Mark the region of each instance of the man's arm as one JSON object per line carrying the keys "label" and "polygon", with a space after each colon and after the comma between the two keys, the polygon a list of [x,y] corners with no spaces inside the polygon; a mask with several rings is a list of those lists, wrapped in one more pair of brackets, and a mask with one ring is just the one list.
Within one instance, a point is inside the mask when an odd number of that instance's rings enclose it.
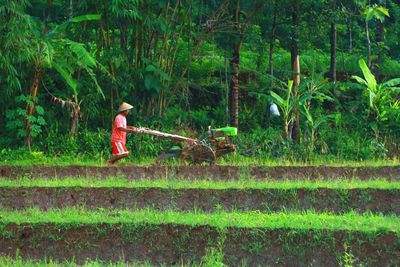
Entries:
{"label": "man's arm", "polygon": [[118,127],[119,130],[125,132],[130,132],[133,130],[131,130],[127,127]]}
{"label": "man's arm", "polygon": [[126,132],[128,132],[141,133],[142,131],[138,128],[131,126],[127,126],[125,127],[118,127],[119,130]]}

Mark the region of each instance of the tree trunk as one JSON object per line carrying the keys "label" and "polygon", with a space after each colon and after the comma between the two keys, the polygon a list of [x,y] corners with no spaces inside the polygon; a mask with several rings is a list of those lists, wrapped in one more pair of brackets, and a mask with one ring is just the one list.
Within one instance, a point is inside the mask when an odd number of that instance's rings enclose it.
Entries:
{"label": "tree trunk", "polygon": [[330,43],[331,41],[330,58],[330,76],[331,80],[335,85],[336,81],[336,60],[337,40],[337,31],[335,15],[336,9],[336,0],[333,0],[332,7],[332,11],[334,18],[333,22],[331,24]]}
{"label": "tree trunk", "polygon": [[233,45],[233,54],[230,60],[231,74],[230,89],[231,99],[230,104],[231,102],[231,125],[237,128],[239,123],[238,118],[238,103],[239,81],[239,66],[240,58],[241,36],[239,26],[240,0],[237,0],[236,5],[233,10],[233,18],[234,28],[237,34],[239,35],[235,41]]}
{"label": "tree trunk", "polygon": [[[274,0],[274,4],[273,19],[271,31],[270,36],[269,56],[269,73],[271,76],[272,77],[274,73],[273,62],[273,54],[275,35],[277,25],[276,20],[277,20],[278,6],[278,0]],[[271,80],[271,88],[272,86],[272,78]]]}
{"label": "tree trunk", "polygon": [[382,50],[381,43],[383,42],[384,38],[384,22],[380,22],[379,20],[376,34],[376,42],[378,51],[377,52],[377,57],[373,65],[373,72],[378,82],[382,81],[381,80],[380,75],[380,67],[382,59]]}
{"label": "tree trunk", "polygon": [[[298,96],[297,89],[300,82],[300,58],[298,48],[298,41],[299,11],[300,11],[299,0],[292,0],[292,33],[291,56],[291,60],[293,76],[293,89],[292,87],[294,97],[298,100]],[[293,110],[295,118],[295,124],[293,130],[293,139],[296,143],[300,143],[300,116],[298,107],[295,107]]]}
{"label": "tree trunk", "polygon": [[225,114],[226,118],[225,122],[228,127],[230,120],[229,106],[230,102],[229,97],[229,92],[228,75],[228,62],[226,57],[225,60],[225,87],[226,85],[225,99],[226,103],[225,104]]}
{"label": "tree trunk", "polygon": [[71,127],[70,132],[72,135],[76,135],[78,132],[79,121],[80,113],[80,109],[79,104],[75,103],[74,104],[72,107],[71,118]]}
{"label": "tree trunk", "polygon": [[351,53],[353,49],[353,42],[352,31],[352,27],[351,22],[348,22],[347,29],[348,27],[349,43],[349,52]]}
{"label": "tree trunk", "polygon": [[120,23],[120,45],[121,49],[123,49],[125,53],[127,52],[128,38],[127,29],[126,22],[125,24],[122,20]]}
{"label": "tree trunk", "polygon": [[30,121],[27,119],[34,114],[36,101],[40,83],[41,81],[41,70],[40,66],[37,66],[35,70],[34,79],[33,78],[33,83],[30,89],[30,100],[33,104],[31,106],[28,102],[27,107],[27,115],[25,119],[25,130],[27,134],[24,141],[27,146],[31,149],[32,135]]}
{"label": "tree trunk", "polygon": [[369,32],[369,24],[367,20],[365,20],[365,25],[366,35],[368,51],[367,52],[367,64],[370,69],[371,66],[371,44]]}
{"label": "tree trunk", "polygon": [[73,17],[73,0],[70,0],[69,7],[69,18],[72,19]]}
{"label": "tree trunk", "polygon": [[230,59],[231,75],[230,87],[231,101],[230,100],[231,106],[231,125],[235,127],[238,127],[238,103],[239,81],[239,69],[240,49],[240,45],[235,45],[232,58]]}

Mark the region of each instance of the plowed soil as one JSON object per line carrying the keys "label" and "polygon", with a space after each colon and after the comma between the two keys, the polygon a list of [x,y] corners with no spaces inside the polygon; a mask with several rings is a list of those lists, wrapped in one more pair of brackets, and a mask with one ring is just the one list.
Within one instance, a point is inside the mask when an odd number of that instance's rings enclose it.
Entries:
{"label": "plowed soil", "polygon": [[195,209],[210,212],[220,209],[227,211],[239,210],[237,211],[256,210],[267,212],[289,210],[305,211],[309,209],[339,213],[353,210],[362,213],[367,211],[400,215],[400,190],[360,189],[339,190],[322,188],[318,189],[289,189],[285,190],[279,189],[226,189],[222,190],[206,189],[172,189],[150,188],[90,188],[68,187],[18,187],[14,188],[0,188],[0,209],[23,209],[35,207],[45,210],[52,208],[61,208],[79,206],[92,210],[100,208],[109,209],[141,209],[150,208],[160,210],[171,210],[186,211]]}
{"label": "plowed soil", "polygon": [[148,261],[156,265],[166,264],[167,266],[184,263],[200,262],[203,256],[214,248],[214,252],[218,252],[218,243],[224,255],[223,261],[230,266],[242,266],[243,261],[249,266],[337,266],[346,252],[351,254],[360,263],[370,266],[400,266],[400,246],[399,237],[394,233],[370,233],[323,230],[305,230],[250,228],[238,228],[232,227],[222,230],[210,226],[164,225],[154,225],[142,224],[138,225],[122,224],[34,224],[25,223],[20,225],[10,223],[2,226],[3,234],[0,238],[0,254],[14,256],[17,249],[21,258],[36,259],[51,258],[58,261],[75,259],[79,264],[91,258],[101,260],[106,262],[123,260]]}
{"label": "plowed soil", "polygon": [[110,177],[125,177],[132,180],[143,179],[177,178],[178,177],[188,179],[203,179],[208,178],[222,180],[238,179],[243,176],[258,179],[280,180],[283,179],[318,179],[351,178],[355,177],[360,179],[385,178],[389,180],[400,180],[400,166],[376,167],[337,167],[315,166],[293,167],[262,167],[258,166],[254,167],[216,166],[182,166],[178,167],[158,166],[141,167],[133,166],[98,167],[90,166],[40,166],[28,167],[0,166],[0,177],[13,178],[24,176],[33,178],[38,177],[43,178],[60,177],[97,177],[101,178]]}

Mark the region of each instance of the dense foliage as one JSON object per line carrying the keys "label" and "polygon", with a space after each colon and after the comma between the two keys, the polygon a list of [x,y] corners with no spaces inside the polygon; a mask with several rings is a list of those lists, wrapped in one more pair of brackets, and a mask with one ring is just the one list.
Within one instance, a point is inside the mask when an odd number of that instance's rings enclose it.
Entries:
{"label": "dense foliage", "polygon": [[[120,103],[125,101],[135,106],[128,118],[128,124],[193,136],[200,136],[210,124],[215,127],[238,123],[239,136],[236,142],[239,146],[239,153],[248,156],[296,160],[308,160],[322,155],[333,158],[361,160],[372,158],[398,157],[400,149],[400,67],[400,5],[394,0],[361,1],[345,0],[268,0],[235,1],[219,0],[115,0],[109,1],[81,0],[77,1],[47,0],[0,0],[0,137],[1,157],[9,156],[18,147],[27,146],[51,156],[69,155],[108,156],[111,149],[109,141],[113,118]],[[136,157],[154,156],[169,145],[168,141],[141,135],[128,137],[128,146]],[[281,116],[273,117],[269,112],[272,101],[278,106]]]}

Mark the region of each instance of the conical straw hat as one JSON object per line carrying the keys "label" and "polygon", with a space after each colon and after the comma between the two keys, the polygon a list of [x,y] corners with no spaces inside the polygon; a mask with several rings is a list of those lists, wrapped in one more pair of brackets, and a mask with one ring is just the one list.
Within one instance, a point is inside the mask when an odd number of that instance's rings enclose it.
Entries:
{"label": "conical straw hat", "polygon": [[133,106],[125,102],[123,102],[119,107],[117,113],[119,113],[133,108]]}

